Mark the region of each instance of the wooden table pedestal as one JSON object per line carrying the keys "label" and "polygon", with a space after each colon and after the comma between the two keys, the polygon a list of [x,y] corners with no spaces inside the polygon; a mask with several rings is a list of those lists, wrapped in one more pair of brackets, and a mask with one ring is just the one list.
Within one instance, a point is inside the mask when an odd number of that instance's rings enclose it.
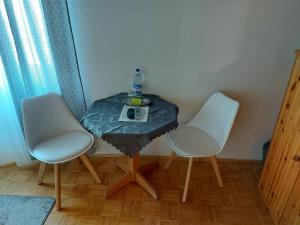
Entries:
{"label": "wooden table pedestal", "polygon": [[109,187],[106,194],[106,198],[108,198],[116,192],[130,183],[133,182],[138,184],[151,195],[154,199],[158,199],[158,194],[154,187],[149,183],[143,175],[144,174],[151,171],[151,170],[157,166],[158,166],[158,162],[157,161],[145,164],[145,165],[140,166],[140,155],[138,154],[132,158],[128,157],[129,164],[129,168],[126,167],[122,165],[118,165],[119,168],[125,172],[125,175],[124,175],[115,183]]}

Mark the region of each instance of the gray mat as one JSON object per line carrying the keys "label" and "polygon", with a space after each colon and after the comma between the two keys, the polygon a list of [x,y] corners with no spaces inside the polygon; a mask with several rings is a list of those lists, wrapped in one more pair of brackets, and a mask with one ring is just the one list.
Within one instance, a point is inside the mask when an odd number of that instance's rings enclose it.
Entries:
{"label": "gray mat", "polygon": [[0,195],[0,225],[42,225],[46,220],[55,202],[55,199],[51,197],[24,196]]}

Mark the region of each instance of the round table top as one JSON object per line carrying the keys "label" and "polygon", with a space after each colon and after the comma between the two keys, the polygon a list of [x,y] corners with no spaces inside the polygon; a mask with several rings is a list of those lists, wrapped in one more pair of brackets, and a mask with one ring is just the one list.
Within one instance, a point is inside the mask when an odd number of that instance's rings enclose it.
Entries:
{"label": "round table top", "polygon": [[132,157],[155,138],[171,130],[175,129],[178,125],[177,119],[178,109],[176,105],[162,99],[155,95],[143,95],[151,100],[151,103],[149,107],[148,118],[147,122],[123,122],[119,121],[120,114],[124,105],[121,101],[127,98],[127,93],[121,93],[104,99],[96,100],[85,114],[81,120],[82,125],[88,130],[96,136],[101,137],[122,152]]}

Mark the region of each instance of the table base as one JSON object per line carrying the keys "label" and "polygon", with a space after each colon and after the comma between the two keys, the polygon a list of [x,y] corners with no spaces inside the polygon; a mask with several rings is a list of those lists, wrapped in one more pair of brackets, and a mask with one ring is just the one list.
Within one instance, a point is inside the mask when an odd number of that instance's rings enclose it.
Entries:
{"label": "table base", "polygon": [[140,166],[140,155],[138,154],[133,157],[134,158],[129,158],[129,168],[119,165],[117,166],[126,173],[115,183],[109,187],[106,193],[106,198],[108,198],[116,192],[130,183],[133,182],[138,184],[148,192],[154,199],[158,199],[158,194],[154,187],[149,183],[143,175],[144,174],[150,171],[157,166],[158,166],[158,162],[157,161],[146,164],[142,166]]}

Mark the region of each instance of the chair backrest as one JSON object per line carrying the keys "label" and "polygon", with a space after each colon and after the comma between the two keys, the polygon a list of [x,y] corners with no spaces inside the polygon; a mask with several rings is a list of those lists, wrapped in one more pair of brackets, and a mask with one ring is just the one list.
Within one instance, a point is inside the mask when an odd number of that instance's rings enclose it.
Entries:
{"label": "chair backrest", "polygon": [[67,106],[64,102],[62,97],[55,93],[50,93],[45,95],[35,97],[25,98],[22,103],[22,112],[24,129],[26,141],[30,151],[38,144],[52,137],[54,137],[70,131],[85,131],[81,126],[75,118]]}
{"label": "chair backrest", "polygon": [[194,117],[187,125],[192,126],[198,128],[202,130],[212,137],[221,147],[220,149],[222,149],[226,143],[227,140],[238,110],[239,106],[239,102],[232,99],[219,92],[216,92],[209,98],[200,110]]}

